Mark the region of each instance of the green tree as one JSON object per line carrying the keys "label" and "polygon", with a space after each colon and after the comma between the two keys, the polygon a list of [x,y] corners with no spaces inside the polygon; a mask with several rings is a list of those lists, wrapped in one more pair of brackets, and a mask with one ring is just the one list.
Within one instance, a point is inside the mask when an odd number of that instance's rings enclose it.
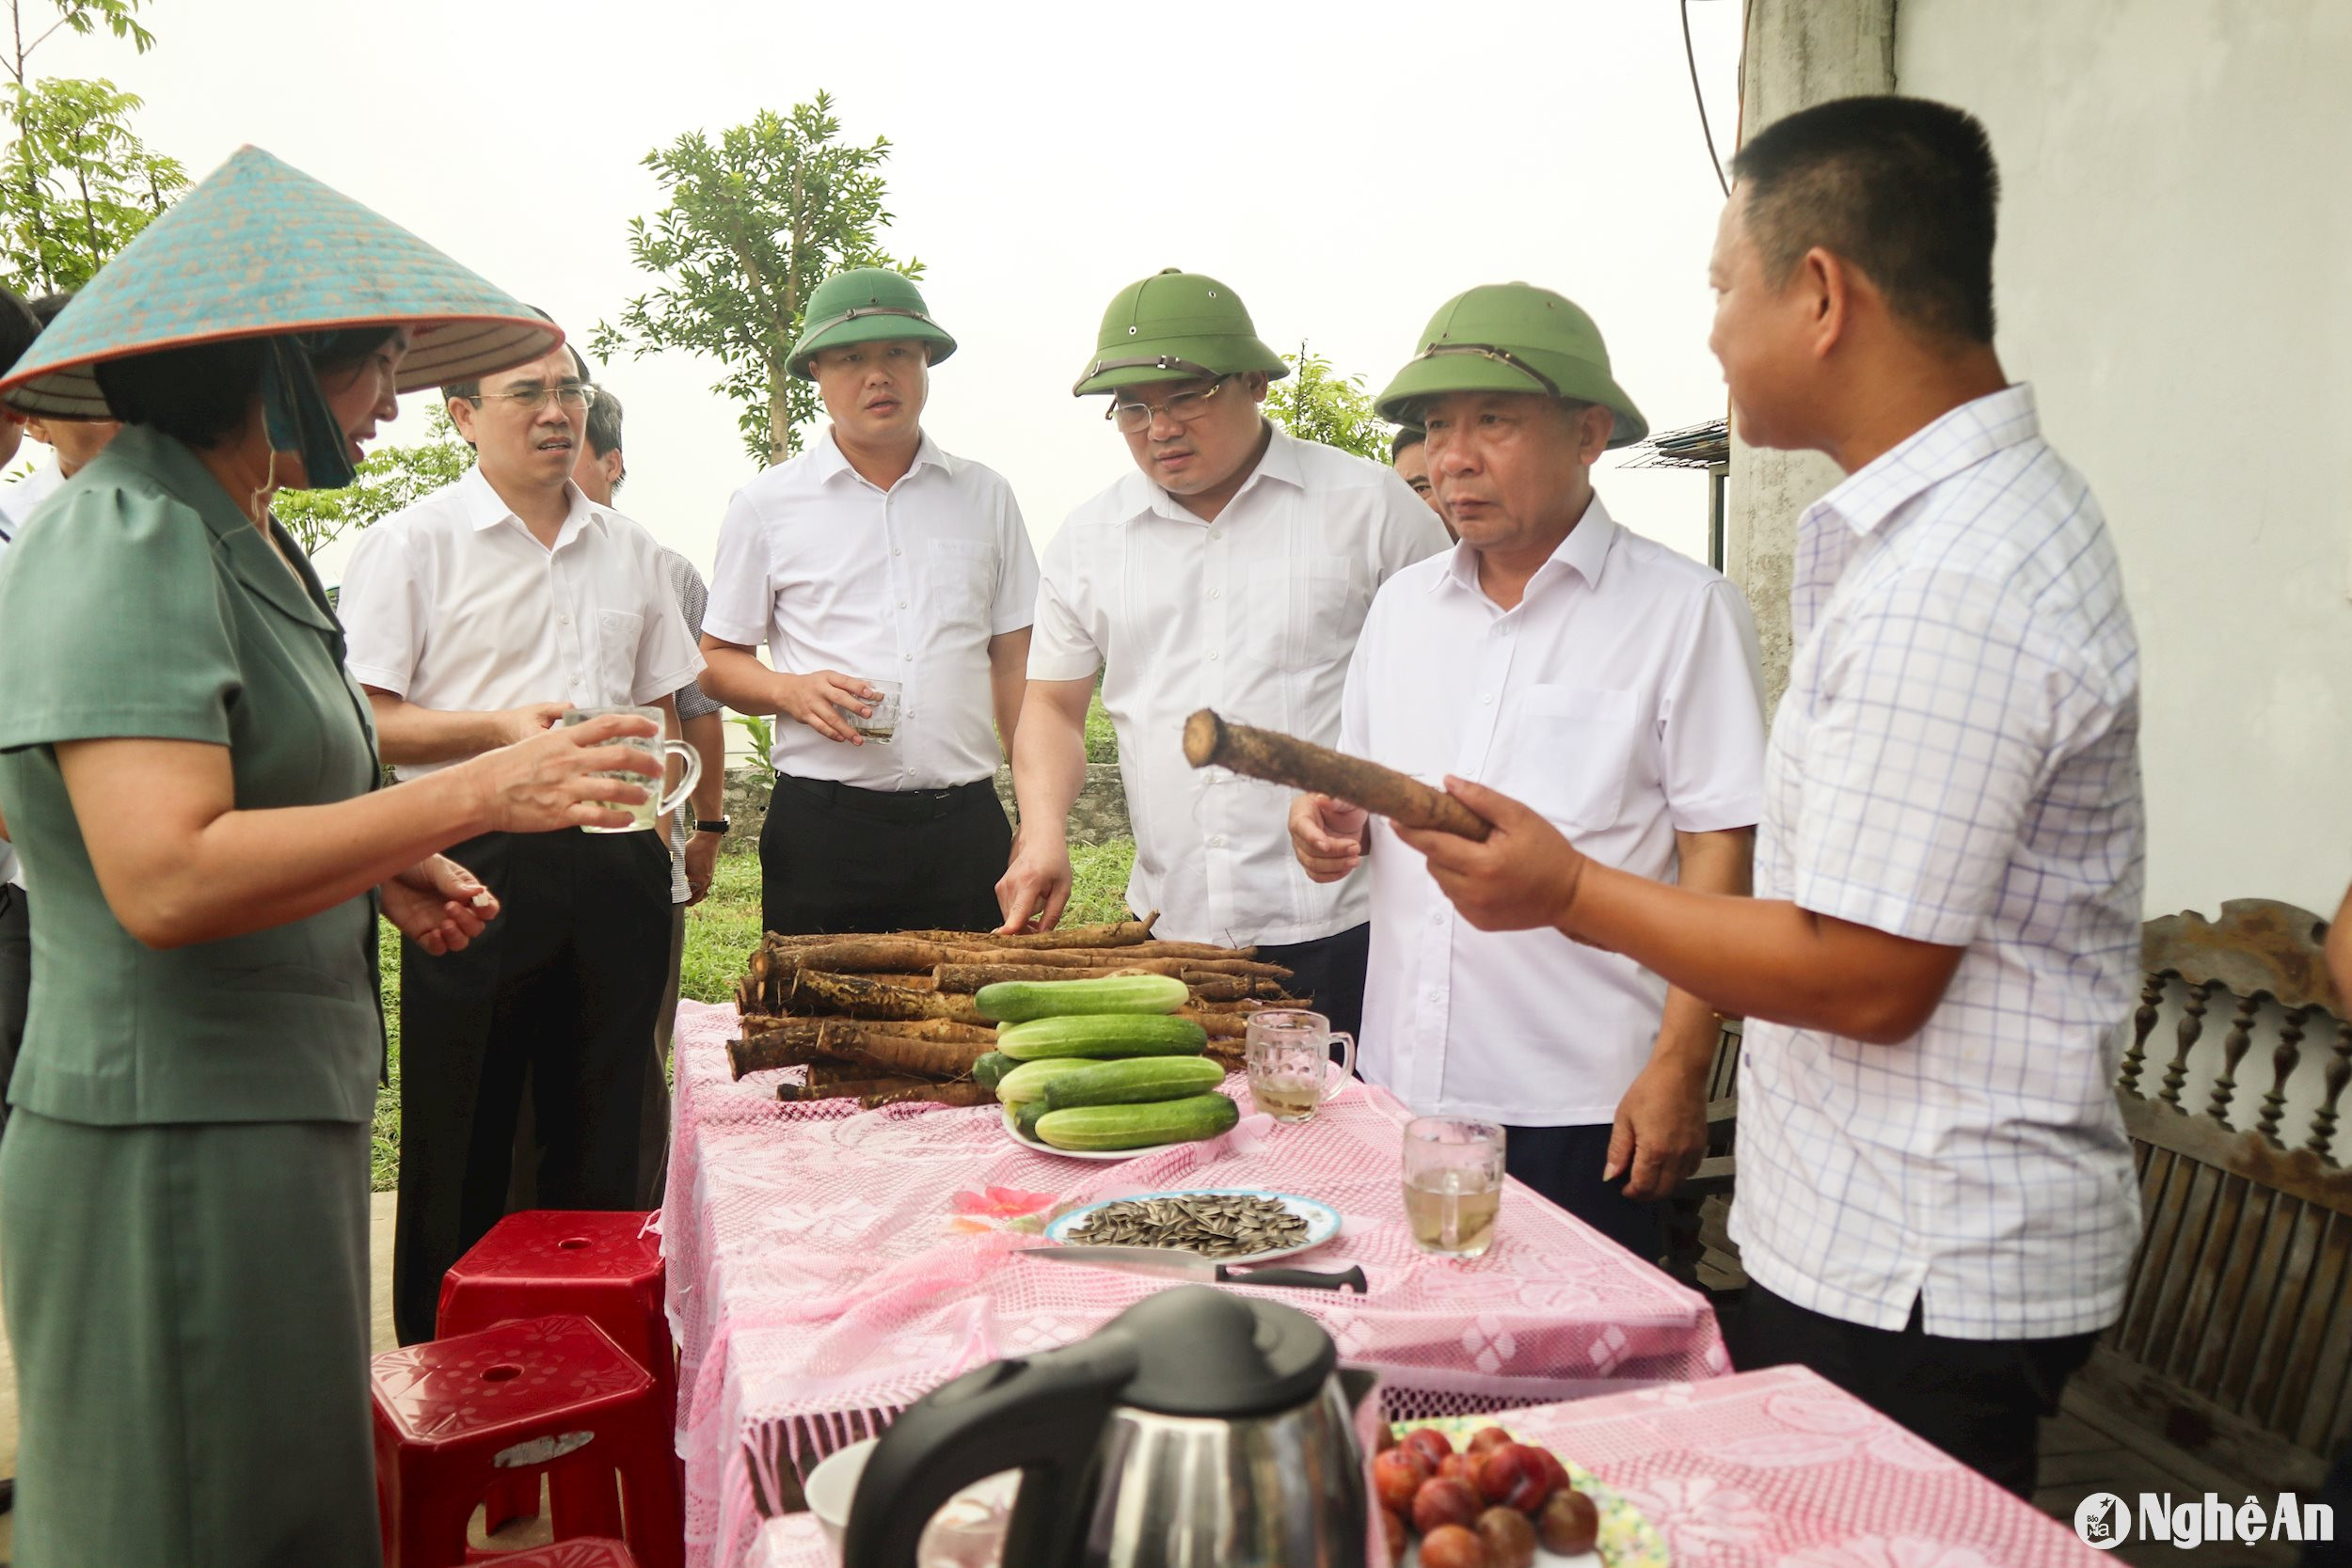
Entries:
{"label": "green tree", "polygon": [[33,78],[30,57],[60,30],[87,36],[103,28],[145,54],[155,39],[135,18],[143,0],[8,0],[9,31],[0,62],[8,71],[7,114],[13,135],[0,159],[0,236],[5,238],[5,280],[28,295],[78,288],[130,242],[189,182],[180,162],[149,149],[130,121],[143,101],[103,79]]}
{"label": "green tree", "polygon": [[350,531],[363,529],[462,477],[474,462],[473,449],[457,436],[443,405],[433,408],[424,441],[372,452],[360,462],[354,484],[340,490],[279,491],[272,504],[272,513],[310,556]]}
{"label": "green tree", "polygon": [[880,246],[878,231],[890,221],[880,167],[890,152],[885,136],[861,146],[843,141],[830,94],[821,92],[784,116],[764,109],[749,123],[723,131],[715,144],[703,131],[689,133],[643,160],[660,179],[669,203],[650,220],[631,219],[629,247],[638,268],[660,278],[660,287],[627,303],[616,322],[599,323],[591,346],[605,360],[626,346],[633,358],[657,350],[683,349],[714,356],[726,370],[713,389],[737,404],[746,451],[765,464],[779,461],[799,449],[801,430],[818,411],[813,388],[789,376],[786,358],[799,334],[806,297],[826,275],[851,266],[885,266],[919,278],[920,261],[895,262]]}
{"label": "green tree", "polygon": [[1393,427],[1377,417],[1361,375],[1339,376],[1323,356],[1311,354],[1303,341],[1298,354],[1282,356],[1295,374],[1271,384],[1264,405],[1267,416],[1295,437],[1325,444],[1385,464]]}

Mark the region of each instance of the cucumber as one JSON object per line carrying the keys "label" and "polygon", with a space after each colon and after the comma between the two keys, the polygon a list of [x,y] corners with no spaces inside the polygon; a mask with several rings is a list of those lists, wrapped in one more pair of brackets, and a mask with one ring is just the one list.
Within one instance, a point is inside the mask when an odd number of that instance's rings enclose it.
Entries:
{"label": "cucumber", "polygon": [[1169,975],[1144,974],[1037,982],[1000,982],[983,987],[975,994],[974,1005],[984,1018],[1010,1023],[1051,1017],[1094,1014],[1135,1015],[1164,1015],[1177,1011],[1189,1000],[1189,989],[1184,981]]}
{"label": "cucumber", "polygon": [[1038,1142],[1037,1125],[1048,1109],[1044,1100],[1032,1100],[1007,1108],[1018,1135]]}
{"label": "cucumber", "polygon": [[1058,1148],[1086,1151],[1128,1149],[1168,1143],[1205,1140],[1228,1131],[1240,1119],[1237,1104],[1222,1093],[1207,1093],[1145,1104],[1084,1106],[1048,1112],[1037,1120],[1035,1138]]}
{"label": "cucumber", "polygon": [[1166,1016],[1100,1015],[1046,1018],[1003,1027],[998,1032],[997,1050],[1008,1057],[1025,1062],[1054,1057],[1085,1056],[1106,1058],[1152,1055],[1199,1055],[1206,1048],[1206,1031],[1192,1020]]}
{"label": "cucumber", "polygon": [[993,1089],[1017,1064],[1011,1059],[995,1051],[991,1051],[977,1058],[971,1069],[973,1080],[981,1086]]}
{"label": "cucumber", "polygon": [[1092,1059],[1078,1057],[1060,1057],[1013,1065],[995,1085],[995,1093],[1001,1103],[1010,1106],[1041,1100],[1048,1081],[1055,1077],[1097,1065]]}
{"label": "cucumber", "polygon": [[1057,1111],[1077,1106],[1136,1104],[1197,1096],[1216,1086],[1225,1075],[1222,1066],[1202,1056],[1165,1056],[1134,1058],[1097,1063],[1086,1070],[1057,1075],[1046,1084],[1042,1102],[1049,1110]]}

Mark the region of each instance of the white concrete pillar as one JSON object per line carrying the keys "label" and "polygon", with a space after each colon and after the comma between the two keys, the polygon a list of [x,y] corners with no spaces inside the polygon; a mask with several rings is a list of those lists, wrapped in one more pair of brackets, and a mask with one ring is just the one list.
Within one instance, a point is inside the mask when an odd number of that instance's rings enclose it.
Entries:
{"label": "white concrete pillar", "polygon": [[[1894,91],[1895,0],[1749,0],[1740,91],[1741,140],[1797,109],[1835,98]],[[1801,513],[1841,477],[1834,465],[1817,453],[1761,451],[1740,441],[1734,427],[1726,525],[1726,573],[1747,594],[1761,640],[1768,705],[1775,705],[1787,682],[1791,648],[1789,593],[1797,524]]]}

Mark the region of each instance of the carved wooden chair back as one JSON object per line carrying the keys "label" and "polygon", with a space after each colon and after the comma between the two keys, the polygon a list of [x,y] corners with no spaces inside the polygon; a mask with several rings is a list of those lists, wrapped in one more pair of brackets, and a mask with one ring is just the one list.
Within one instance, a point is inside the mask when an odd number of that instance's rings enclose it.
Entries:
{"label": "carved wooden chair back", "polygon": [[[2102,1394],[2133,1409],[2169,1440],[2234,1474],[2316,1481],[2327,1459],[2352,1437],[2352,1175],[2332,1152],[2341,1101],[2352,1072],[2352,1025],[2328,979],[2322,951],[2327,924],[2308,911],[2267,899],[2230,900],[2217,921],[2190,912],[2152,921],[2143,929],[2144,990],[2117,1087],[2138,1169],[2145,1219],[2123,1310],[2088,1370]],[[2275,1006],[2280,1029],[2251,1131],[2231,1126],[2244,1068],[2266,1004]],[[2191,1053],[2215,1013],[2228,1016],[2218,1069],[2202,1107],[2183,1103]],[[2284,1127],[2289,1086],[2307,1049],[2326,1053],[2315,1110]],[[2152,1063],[2148,1048],[2166,995],[2177,983],[2183,1008],[2168,1061]]]}

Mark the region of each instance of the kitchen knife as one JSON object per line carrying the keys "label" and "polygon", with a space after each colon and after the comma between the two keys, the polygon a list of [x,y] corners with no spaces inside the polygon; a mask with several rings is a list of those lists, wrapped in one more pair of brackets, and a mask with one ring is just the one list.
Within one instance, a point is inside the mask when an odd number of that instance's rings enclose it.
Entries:
{"label": "kitchen knife", "polygon": [[1286,1267],[1236,1268],[1184,1250],[1141,1246],[1067,1244],[1023,1249],[1021,1257],[1206,1282],[1308,1288],[1367,1293],[1367,1281],[1359,1265],[1338,1274]]}

